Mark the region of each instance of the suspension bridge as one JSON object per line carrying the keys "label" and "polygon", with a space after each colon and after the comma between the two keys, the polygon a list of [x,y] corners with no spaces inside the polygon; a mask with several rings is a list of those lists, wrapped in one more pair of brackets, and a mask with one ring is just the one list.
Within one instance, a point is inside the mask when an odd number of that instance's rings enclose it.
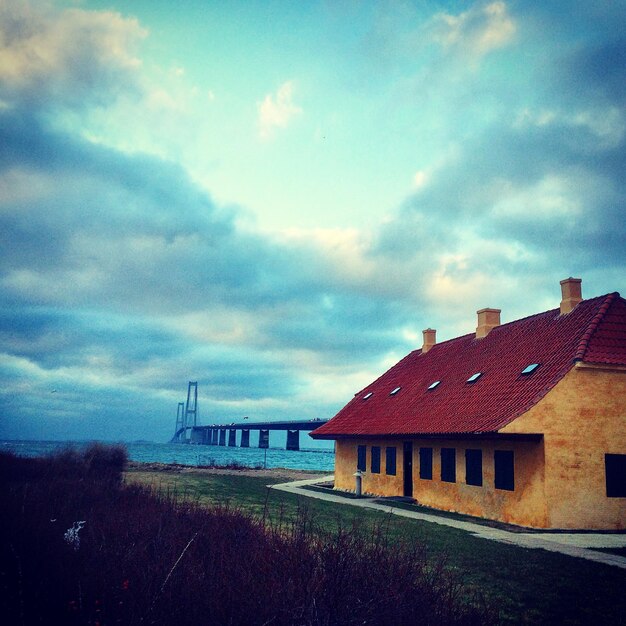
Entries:
{"label": "suspension bridge", "polygon": [[328,421],[320,419],[249,422],[247,416],[239,423],[198,425],[198,383],[189,381],[188,385],[187,398],[186,402],[178,402],[175,430],[171,443],[185,443],[237,447],[251,447],[251,432],[258,433],[258,448],[269,448],[270,436],[270,431],[287,431],[286,450],[300,450],[300,431],[310,432]]}

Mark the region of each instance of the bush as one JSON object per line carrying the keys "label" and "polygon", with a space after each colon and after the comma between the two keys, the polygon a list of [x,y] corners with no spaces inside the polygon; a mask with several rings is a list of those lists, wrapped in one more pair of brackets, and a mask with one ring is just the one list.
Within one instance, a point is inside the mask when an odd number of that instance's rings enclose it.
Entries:
{"label": "bush", "polygon": [[128,463],[128,456],[126,448],[121,445],[105,445],[98,443],[91,443],[82,452],[70,446],[61,449],[45,457],[31,458],[20,457],[10,452],[0,452],[0,478],[11,479],[63,478],[107,480],[120,481]]}
{"label": "bush", "polygon": [[[274,625],[429,624],[486,624],[492,619],[488,612],[463,603],[462,587],[440,562],[431,562],[422,544],[390,545],[382,526],[372,532],[353,525],[329,533],[318,527],[304,509],[295,520],[270,523],[228,507],[203,508],[169,493],[154,493],[137,486],[126,486],[111,478],[107,468],[120,468],[122,456],[97,449],[76,456],[67,452],[42,461],[13,458],[14,469],[3,475],[3,505],[0,509],[0,615],[10,624],[190,624]],[[65,472],[78,463],[83,467],[82,475]],[[0,468],[11,464],[10,460],[0,458]],[[38,471],[28,474],[30,462]]]}
{"label": "bush", "polygon": [[98,443],[91,443],[82,454],[84,462],[87,476],[104,479],[120,481],[125,470],[128,464],[128,454],[126,448],[121,445],[105,445]]}

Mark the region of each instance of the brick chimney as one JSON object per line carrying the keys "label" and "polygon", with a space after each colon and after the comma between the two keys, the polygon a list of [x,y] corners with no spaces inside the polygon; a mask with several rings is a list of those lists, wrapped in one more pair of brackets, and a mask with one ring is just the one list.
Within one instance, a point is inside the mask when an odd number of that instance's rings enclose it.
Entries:
{"label": "brick chimney", "polygon": [[478,321],[478,325],[476,329],[476,338],[483,338],[487,336],[492,329],[500,325],[500,316],[501,310],[499,309],[485,308],[477,311]]}
{"label": "brick chimney", "polygon": [[562,315],[571,312],[582,300],[582,289],[581,287],[582,279],[570,277],[560,281],[562,293],[562,299],[560,305],[560,314]]}
{"label": "brick chimney", "polygon": [[427,353],[436,343],[436,330],[429,328],[424,330],[423,331],[423,339],[422,354]]}

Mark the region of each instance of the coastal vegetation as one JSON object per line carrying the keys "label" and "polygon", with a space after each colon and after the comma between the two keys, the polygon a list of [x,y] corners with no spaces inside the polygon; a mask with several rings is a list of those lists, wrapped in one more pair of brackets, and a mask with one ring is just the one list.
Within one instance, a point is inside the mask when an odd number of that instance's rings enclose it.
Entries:
{"label": "coastal vegetation", "polygon": [[[497,610],[497,622],[508,624],[578,624],[609,625],[626,624],[626,570],[560,554],[498,543],[475,537],[465,531],[427,522],[386,515],[379,512],[307,498],[303,500],[295,495],[267,488],[268,484],[288,481],[288,477],[257,477],[255,472],[239,472],[227,475],[188,468],[177,472],[155,470],[145,471],[138,466],[126,474],[126,483],[148,485],[156,492],[172,493],[203,505],[228,504],[254,515],[276,520],[294,519],[304,505],[319,527],[332,529],[358,524],[363,530],[376,528],[383,524],[389,543],[416,542],[424,546],[426,553],[433,559],[444,557],[447,571],[455,572],[462,582],[461,597],[475,601],[479,598],[492,611]],[[375,574],[382,584],[394,581],[377,567]]]}
{"label": "coastal vegetation", "polygon": [[[497,613],[463,583],[462,573],[449,567],[445,559],[415,538],[389,531],[385,518],[374,522],[313,511],[292,500],[279,501],[253,477],[221,474],[211,490],[193,493],[192,484],[148,484],[141,472],[132,472],[123,480],[127,459],[124,448],[93,445],[80,452],[69,449],[46,458],[28,459],[0,453],[0,537],[0,613],[8,624],[191,624],[273,624],[277,625],[392,624],[494,624]],[[205,476],[197,483],[213,483]]]}

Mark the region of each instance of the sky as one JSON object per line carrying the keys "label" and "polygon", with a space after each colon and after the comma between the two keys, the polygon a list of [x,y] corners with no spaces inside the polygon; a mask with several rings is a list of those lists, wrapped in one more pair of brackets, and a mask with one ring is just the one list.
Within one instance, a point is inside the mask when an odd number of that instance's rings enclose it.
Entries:
{"label": "sky", "polygon": [[201,424],[249,420],[330,418],[357,392],[410,351],[421,347],[423,328],[436,328],[438,341],[475,331],[478,308],[501,307],[503,323],[559,306],[561,278],[582,277],[584,298],[626,289],[625,148],[626,124],[626,3],[622,1],[354,2],[102,0],[0,1],[0,439],[168,440],[173,433],[178,402],[185,400],[188,381],[198,381]]}

